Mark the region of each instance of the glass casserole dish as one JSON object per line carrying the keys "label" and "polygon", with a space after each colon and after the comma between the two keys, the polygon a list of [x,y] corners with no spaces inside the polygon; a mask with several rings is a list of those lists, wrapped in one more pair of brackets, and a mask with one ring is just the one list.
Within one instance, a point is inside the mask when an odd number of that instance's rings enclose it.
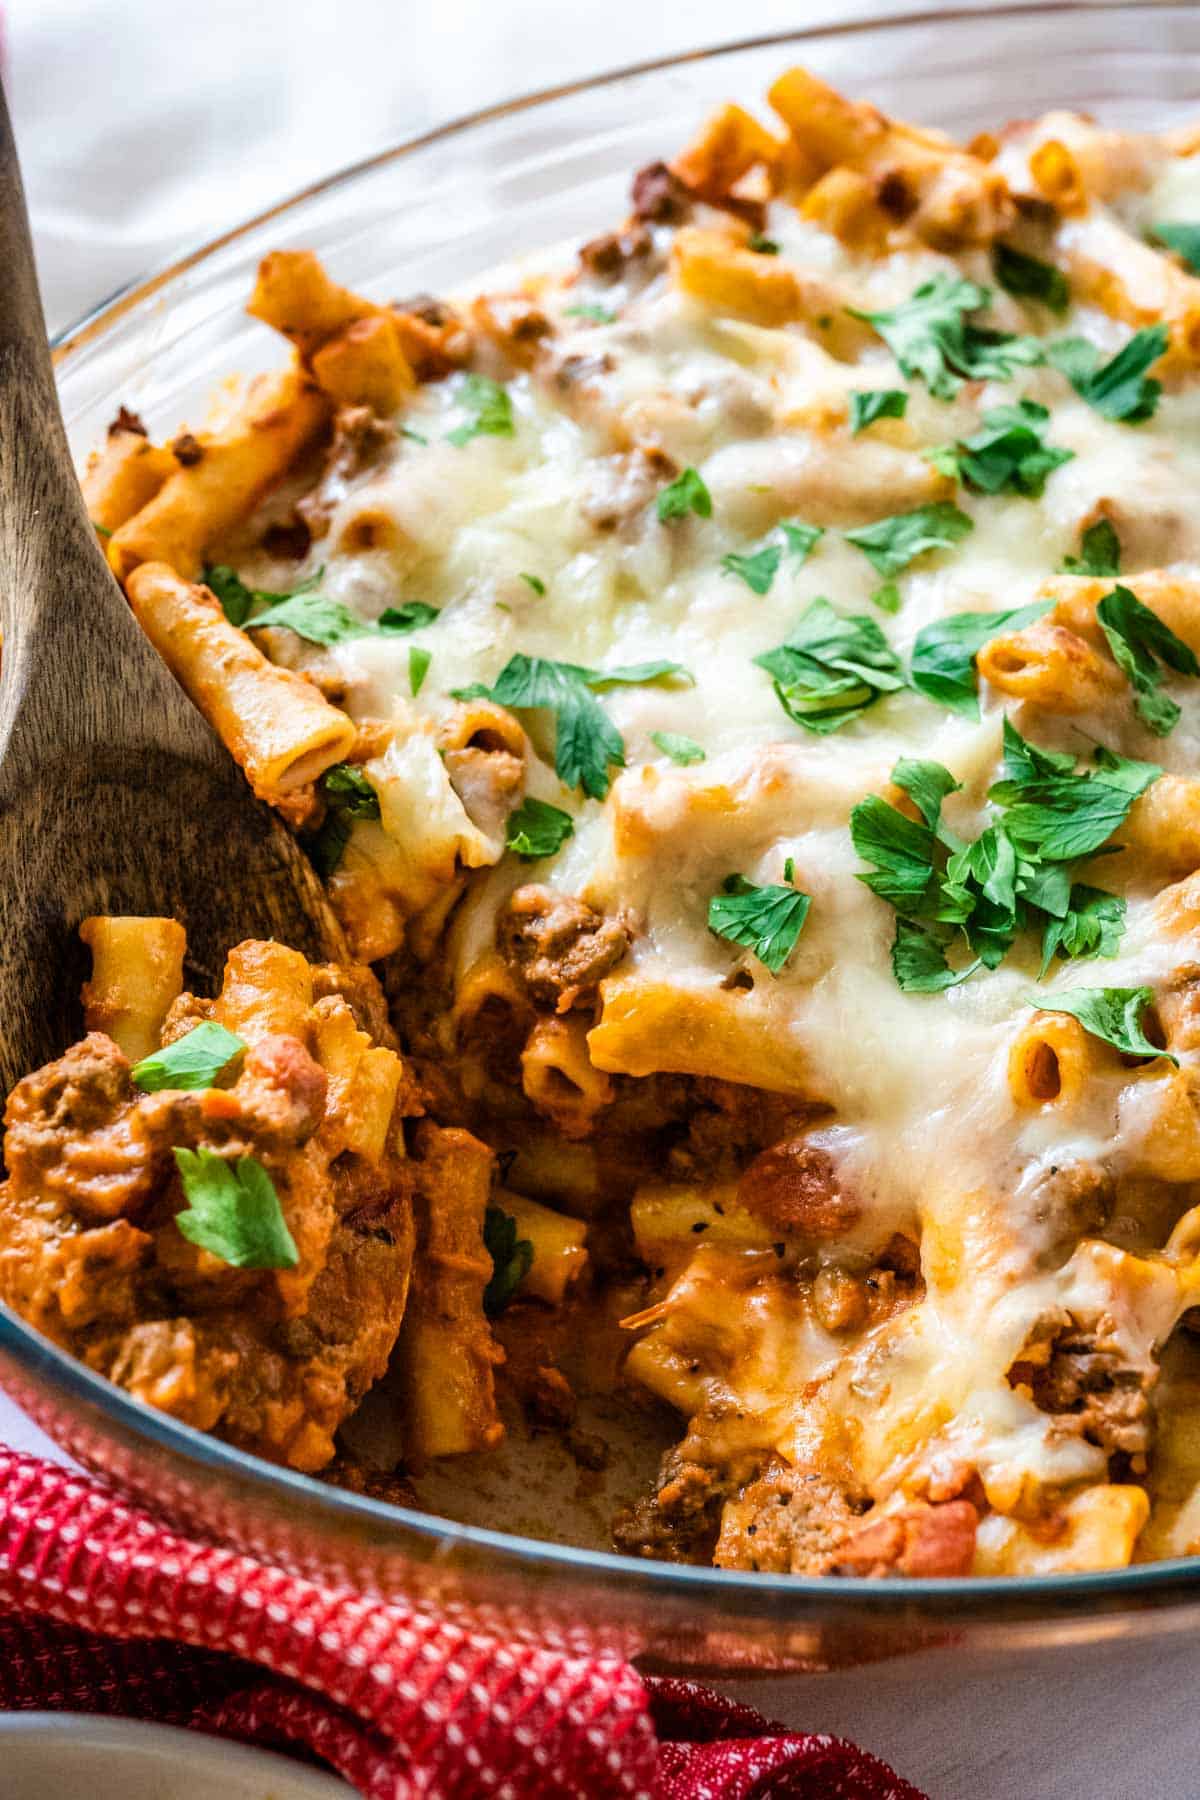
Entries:
{"label": "glass casserole dish", "polygon": [[[262,338],[240,312],[259,255],[281,243],[310,245],[346,279],[373,292],[452,288],[525,245],[588,235],[619,215],[627,173],[686,137],[699,114],[724,97],[756,95],[785,62],[799,57],[837,86],[962,135],[1000,116],[1063,104],[1094,109],[1113,125],[1172,125],[1194,109],[1189,53],[1200,37],[1185,8],[1016,9],[844,28],[721,50],[518,103],[438,132],[325,183],[113,303],[59,345],[60,380],[69,431],[81,456],[121,401],[173,419],[196,407],[230,367],[253,371]],[[1170,1604],[1173,1625],[1190,1616],[1191,1564],[1158,1564],[1113,1574],[996,1581],[834,1583],[637,1563],[438,1520],[335,1491],[252,1459],[141,1409],[6,1316],[0,1346],[11,1391],[75,1453],[196,1527],[245,1544],[270,1542],[275,1555],[385,1591],[417,1592],[520,1629],[617,1646],[665,1661],[730,1666],[877,1655],[968,1629],[984,1641],[1052,1635],[1054,1619],[1073,1637],[1104,1615],[1147,1624],[1150,1612]]]}

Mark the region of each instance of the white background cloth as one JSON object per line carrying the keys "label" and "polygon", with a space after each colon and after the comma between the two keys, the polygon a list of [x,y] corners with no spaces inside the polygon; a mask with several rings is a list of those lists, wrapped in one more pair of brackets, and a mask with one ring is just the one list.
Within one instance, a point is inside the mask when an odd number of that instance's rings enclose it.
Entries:
{"label": "white background cloth", "polygon": [[[59,330],[126,282],[328,171],[436,122],[510,96],[625,62],[868,10],[855,0],[695,0],[667,5],[657,0],[438,0],[76,0],[9,0],[5,10],[7,80],[23,155],[49,324]],[[939,1800],[1190,1800],[1200,1793],[1200,1709],[1193,1703],[1200,1655],[1184,1633],[1148,1646],[1119,1640],[1098,1651],[1013,1652],[999,1664],[955,1649],[866,1670],[738,1687],[745,1698],[794,1725],[842,1732],[885,1757]],[[45,1454],[53,1447],[0,1396],[0,1437]],[[909,10],[902,0],[878,0],[869,10]]]}

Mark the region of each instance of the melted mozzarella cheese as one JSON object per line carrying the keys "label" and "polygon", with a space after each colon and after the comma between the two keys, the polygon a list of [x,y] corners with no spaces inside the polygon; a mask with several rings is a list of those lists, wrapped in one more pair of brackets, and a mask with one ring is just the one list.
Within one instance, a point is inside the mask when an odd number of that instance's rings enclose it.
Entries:
{"label": "melted mozzarella cheese", "polygon": [[[743,1403],[771,1411],[779,1445],[791,1454],[852,1419],[859,1476],[881,1485],[934,1445],[958,1447],[979,1469],[996,1504],[1014,1504],[1027,1483],[1103,1479],[1103,1453],[1060,1430],[1007,1382],[1007,1371],[1047,1317],[1117,1318],[1129,1355],[1148,1358],[1181,1310],[1179,1281],[1166,1267],[1136,1293],[1116,1251],[1049,1266],[1039,1178],[1068,1163],[1135,1154],[1153,1128],[1164,1063],[1131,1089],[1122,1070],[1096,1080],[1078,1108],[1017,1110],[1006,1075],[1012,1039],[1028,1018],[1039,956],[1031,943],[940,996],[902,993],[891,971],[894,913],[863,886],[847,823],[854,803],[882,790],[901,755],[943,762],[963,786],[945,807],[950,826],[971,837],[983,827],[1000,759],[1001,702],[986,691],[978,723],[947,712],[907,689],[886,697],[832,737],[812,737],[789,721],[754,656],[780,643],[815,597],[876,620],[905,663],[920,628],[949,614],[1024,606],[1104,504],[1146,561],[1200,576],[1200,387],[1166,393],[1152,420],[1134,427],[1103,418],[1051,368],[1019,369],[1013,381],[966,384],[951,403],[906,380],[881,341],[853,365],[836,361],[799,328],[773,332],[713,317],[660,276],[635,293],[577,284],[566,295],[621,306],[616,324],[558,317],[560,340],[587,368],[568,409],[554,380],[521,373],[508,383],[516,430],[454,446],[445,440],[460,416],[456,382],[422,388],[405,419],[429,444],[404,439],[345,494],[331,532],[367,498],[396,524],[398,548],[352,554],[315,549],[327,592],[370,617],[403,598],[432,601],[440,616],[409,638],[357,638],[328,652],[353,714],[419,730],[447,712],[451,690],[493,681],[515,652],[597,667],[671,658],[693,679],[611,689],[601,703],[624,740],[626,764],[602,803],[566,789],[553,773],[553,731],[545,715],[523,715],[537,751],[528,790],[571,813],[576,833],[534,878],[632,918],[637,931],[626,974],[710,995],[738,965],[749,971],[758,1030],[795,1050],[838,1121],[840,1163],[872,1218],[918,1222],[926,1268],[926,1298],[844,1353],[805,1316],[745,1321],[746,1352],[728,1378]],[[974,529],[954,550],[923,557],[898,579],[903,604],[893,617],[872,606],[880,577],[838,526],[906,509],[906,481],[925,477],[918,451],[970,433],[988,410],[1024,395],[1051,408],[1046,440],[1075,454],[1049,476],[1042,499],[955,493]],[[402,855],[429,813],[475,874],[454,935],[460,973],[490,946],[497,912],[526,870],[510,856],[499,863],[439,788],[426,737],[381,759],[382,826]],[[731,870],[757,883],[778,882],[789,856],[813,907],[794,953],[776,978],[706,929],[707,904]],[[592,524],[588,501],[611,488],[619,427],[700,470],[714,498],[713,516],[660,524],[649,500],[608,530]],[[845,283],[860,308],[894,306],[948,259],[925,251],[863,261],[777,203],[767,228],[783,254]],[[1115,859],[1112,882],[1130,901],[1126,933],[1117,959],[1059,964],[1037,991],[1045,1001],[1076,986],[1159,986],[1182,954],[1154,925],[1154,878]],[[1184,773],[1200,758],[1200,683],[1170,679],[1183,719],[1169,738],[1150,739],[1124,701],[1101,719],[1028,721],[1039,743],[1087,752],[1091,739]],[[820,495],[828,530],[805,562],[787,554],[765,596],[721,569],[727,551],[751,549],[791,493]],[[852,440],[812,426],[852,389],[907,388],[905,427]],[[1200,215],[1197,170],[1179,161],[1125,208],[1130,221]],[[1129,334],[1100,313],[1079,306],[1053,332],[1086,334],[1108,354]],[[684,733],[705,747],[704,763],[677,769],[653,745],[652,732]],[[433,659],[419,697],[410,695],[409,649],[419,644]],[[998,295],[995,319],[1027,331],[1029,316]],[[542,263],[553,307],[557,264]],[[963,267],[987,280],[978,255]]]}

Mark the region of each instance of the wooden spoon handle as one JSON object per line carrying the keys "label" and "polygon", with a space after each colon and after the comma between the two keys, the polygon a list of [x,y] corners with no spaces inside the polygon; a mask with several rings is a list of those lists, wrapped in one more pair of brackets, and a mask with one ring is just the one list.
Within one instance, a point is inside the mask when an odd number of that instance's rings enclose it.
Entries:
{"label": "wooden spoon handle", "polygon": [[107,630],[127,610],[112,579],[98,579],[105,565],[84,507],[60,414],[34,262],[18,158],[7,104],[0,88],[0,615],[6,690],[20,688],[35,642],[50,650],[57,677],[65,680],[68,667],[79,667],[85,641]]}

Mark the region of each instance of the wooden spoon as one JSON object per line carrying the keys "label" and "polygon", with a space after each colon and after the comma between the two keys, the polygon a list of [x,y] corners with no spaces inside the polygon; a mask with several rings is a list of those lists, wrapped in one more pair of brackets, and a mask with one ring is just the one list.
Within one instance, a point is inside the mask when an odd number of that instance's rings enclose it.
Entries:
{"label": "wooden spoon", "polygon": [[288,831],[251,793],[237,767],[140,631],[99,549],[75,476],[57,400],[11,124],[0,93],[0,625],[3,631],[0,721],[0,1099],[17,1078],[57,1055],[80,1034],[78,991],[87,960],[75,932],[90,913],[174,915],[188,930],[190,982],[215,992],[226,949],[247,937],[276,937],[317,958],[345,958],[345,947],[319,882]]}

